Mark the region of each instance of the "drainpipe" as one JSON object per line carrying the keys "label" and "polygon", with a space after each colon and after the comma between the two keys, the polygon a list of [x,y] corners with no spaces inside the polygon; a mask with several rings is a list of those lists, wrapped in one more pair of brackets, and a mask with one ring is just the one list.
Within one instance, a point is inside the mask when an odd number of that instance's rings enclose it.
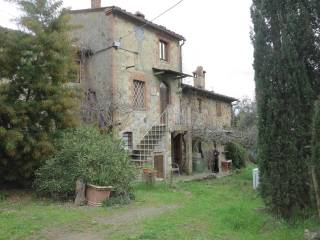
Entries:
{"label": "drainpipe", "polygon": [[[180,91],[181,91],[179,95],[179,113],[180,111],[179,115],[180,121],[181,123],[182,117],[182,82],[183,78],[181,78],[179,84]],[[185,43],[185,41],[184,39],[181,45],[180,43],[180,72],[182,72],[183,65],[182,58],[182,47]]]}
{"label": "drainpipe", "polygon": [[185,43],[186,40],[183,40],[182,44],[180,46],[180,70],[182,73],[182,47]]}
{"label": "drainpipe", "polygon": [[[186,40],[183,40],[182,44],[180,46],[180,71],[181,73],[183,69],[181,68],[183,68],[182,55],[182,47],[185,43]],[[182,81],[182,77],[180,80],[180,86],[181,88]]]}

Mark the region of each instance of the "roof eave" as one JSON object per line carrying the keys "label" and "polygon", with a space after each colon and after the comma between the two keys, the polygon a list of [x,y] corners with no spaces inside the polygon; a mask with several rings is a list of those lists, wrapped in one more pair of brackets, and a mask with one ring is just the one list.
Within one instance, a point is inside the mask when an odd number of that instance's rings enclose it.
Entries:
{"label": "roof eave", "polygon": [[195,91],[202,94],[207,96],[213,99],[220,100],[225,102],[232,103],[240,100],[237,99],[232,97],[231,97],[220,94],[215,93],[207,90],[197,88],[190,85],[184,84],[183,83],[182,88],[183,90],[188,89],[188,90]]}
{"label": "roof eave", "polygon": [[103,7],[99,8],[91,8],[83,9],[69,10],[67,11],[71,14],[78,13],[83,13],[96,12],[105,11],[109,11],[110,7]]}
{"label": "roof eave", "polygon": [[183,36],[165,28],[165,27],[154,23],[145,19],[143,19],[139,17],[116,6],[107,6],[109,7],[93,8],[74,10],[69,10],[70,15],[71,14],[82,13],[86,13],[104,11],[106,15],[113,13],[116,13],[121,14],[141,23],[146,25],[161,32],[163,32],[172,37],[178,40],[182,41],[186,41],[186,40]]}
{"label": "roof eave", "polygon": [[163,32],[172,37],[182,41],[186,41],[185,37],[170,30],[165,28],[165,27],[159,25],[147,20],[137,16],[118,7],[114,6],[113,7],[109,7],[106,12],[106,15],[113,13],[116,13],[121,14],[137,21],[159,31]]}
{"label": "roof eave", "polygon": [[161,69],[153,67],[152,70],[153,68],[154,75],[158,76],[162,76],[166,77],[166,76],[170,77],[170,76],[175,78],[173,79],[179,79],[188,77],[192,77],[191,75],[181,72],[172,70],[170,69]]}

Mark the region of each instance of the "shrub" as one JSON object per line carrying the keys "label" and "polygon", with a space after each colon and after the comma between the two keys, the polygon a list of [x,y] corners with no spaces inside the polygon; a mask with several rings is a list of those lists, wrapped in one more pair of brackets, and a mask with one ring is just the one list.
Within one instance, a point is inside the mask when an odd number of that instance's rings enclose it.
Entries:
{"label": "shrub", "polygon": [[44,195],[52,197],[56,199],[67,199],[74,196],[75,188],[75,183],[77,179],[82,179],[86,182],[98,185],[112,185],[115,191],[115,195],[132,198],[133,190],[131,183],[135,178],[135,169],[126,152],[122,147],[121,141],[112,135],[101,134],[97,128],[83,126],[76,129],[69,130],[62,132],[58,144],[59,151],[47,160],[43,166],[36,171],[36,179],[34,183],[36,190],[40,195]]}
{"label": "shrub", "polygon": [[233,142],[229,142],[226,146],[226,151],[227,151],[226,155],[227,159],[231,159],[232,161],[233,168],[239,169],[246,166],[246,161],[248,161],[248,154],[245,148],[243,148],[240,144]]}
{"label": "shrub", "polygon": [[[0,141],[0,185],[14,185],[18,187],[30,187],[34,178],[34,172],[41,165],[42,161],[54,151],[52,134],[59,130],[77,126],[78,100],[78,93],[76,89],[64,86],[74,76],[75,60],[75,50],[70,34],[69,15],[62,9],[62,1],[36,0],[13,0],[22,12],[21,16],[17,19],[24,32],[0,29]],[[7,79],[6,84],[2,84],[2,79]]]}
{"label": "shrub", "polygon": [[8,194],[4,192],[0,192],[0,202],[6,200],[8,198]]}

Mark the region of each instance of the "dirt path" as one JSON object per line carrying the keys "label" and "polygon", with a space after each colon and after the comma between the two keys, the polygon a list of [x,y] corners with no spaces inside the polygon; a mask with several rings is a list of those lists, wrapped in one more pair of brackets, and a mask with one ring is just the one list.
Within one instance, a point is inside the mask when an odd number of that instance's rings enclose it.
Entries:
{"label": "dirt path", "polygon": [[131,208],[126,211],[122,212],[115,212],[110,215],[103,217],[104,216],[95,217],[91,219],[91,225],[87,223],[74,223],[74,225],[64,226],[60,228],[56,228],[46,229],[40,232],[37,236],[33,236],[30,240],[36,240],[40,239],[55,240],[100,240],[107,239],[107,236],[116,232],[120,231],[124,234],[132,234],[138,231],[137,227],[137,223],[151,217],[157,216],[177,208],[177,206],[171,205],[164,205],[156,207],[150,206]]}
{"label": "dirt path", "polygon": [[159,215],[168,211],[176,208],[176,206],[161,206],[159,207],[141,207],[133,209],[130,209],[129,211],[119,214],[114,214],[110,216],[106,217],[102,217],[96,218],[97,221],[103,223],[107,225],[116,225],[133,224],[138,222],[144,219],[144,218],[151,217],[157,215]]}

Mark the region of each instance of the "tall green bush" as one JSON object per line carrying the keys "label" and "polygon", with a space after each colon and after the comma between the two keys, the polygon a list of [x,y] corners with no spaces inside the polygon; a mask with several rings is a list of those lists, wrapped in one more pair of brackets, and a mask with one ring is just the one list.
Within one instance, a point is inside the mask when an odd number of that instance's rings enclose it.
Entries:
{"label": "tall green bush", "polygon": [[311,175],[314,195],[315,197],[319,218],[320,218],[320,191],[319,187],[320,179],[320,100],[316,100],[313,118],[312,140],[311,149]]}
{"label": "tall green bush", "polygon": [[258,158],[260,174],[260,192],[266,204],[275,214],[288,219],[293,218],[297,212],[303,213],[310,205],[310,187],[307,157],[309,150],[305,147],[311,144],[311,132],[313,104],[320,89],[319,79],[320,73],[319,63],[320,59],[320,51],[319,46],[320,42],[319,33],[320,29],[319,20],[320,15],[319,0],[297,0],[293,1],[285,0],[253,0],[251,11],[253,26],[254,63],[258,117]]}
{"label": "tall green bush", "polygon": [[320,99],[316,101],[314,110],[313,121],[312,138],[311,151],[312,155],[311,160],[311,164],[316,168],[319,180],[320,182]]}
{"label": "tall green bush", "polygon": [[225,151],[226,149],[226,155],[227,159],[231,159],[233,168],[239,169],[245,167],[248,160],[248,154],[245,148],[243,148],[240,144],[233,142],[229,142],[226,146]]}
{"label": "tall green bush", "polygon": [[43,159],[54,151],[52,135],[58,130],[74,127],[77,123],[76,112],[78,111],[77,92],[73,89],[65,87],[65,83],[70,82],[74,77],[74,61],[75,53],[69,33],[71,27],[68,23],[70,17],[62,8],[62,1],[54,0],[11,0],[18,5],[21,10],[20,25],[25,32],[9,31],[0,31],[0,80],[7,79],[6,84],[0,84],[0,184],[31,185],[34,176],[34,172],[41,164]]}
{"label": "tall green bush", "polygon": [[37,170],[34,185],[36,190],[39,194],[61,199],[66,199],[74,196],[76,179],[82,179],[86,182],[98,185],[113,185],[116,195],[127,198],[133,196],[132,182],[135,178],[135,168],[126,152],[122,147],[121,141],[110,134],[101,134],[99,130],[94,127],[87,126],[83,126],[78,128],[62,132],[57,145],[59,151],[47,160],[44,165]]}

